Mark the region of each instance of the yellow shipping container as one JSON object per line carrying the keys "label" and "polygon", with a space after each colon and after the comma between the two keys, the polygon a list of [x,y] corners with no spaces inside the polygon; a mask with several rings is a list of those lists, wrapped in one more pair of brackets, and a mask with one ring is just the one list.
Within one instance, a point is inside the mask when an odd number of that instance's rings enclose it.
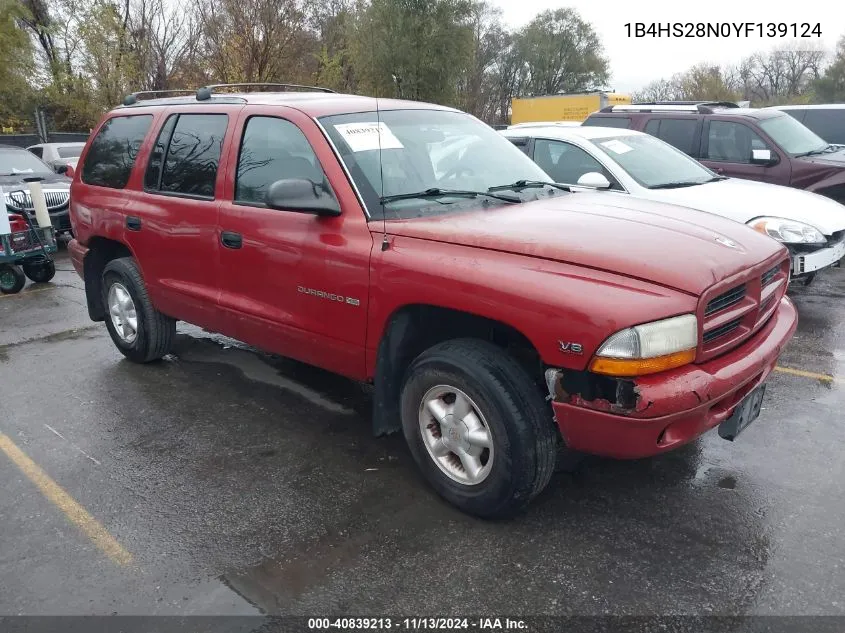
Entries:
{"label": "yellow shipping container", "polygon": [[573,121],[582,122],[592,113],[608,106],[615,105],[625,105],[631,103],[631,96],[622,94],[603,92],[551,95],[531,98],[514,98],[512,101],[511,124],[534,122],[557,121]]}

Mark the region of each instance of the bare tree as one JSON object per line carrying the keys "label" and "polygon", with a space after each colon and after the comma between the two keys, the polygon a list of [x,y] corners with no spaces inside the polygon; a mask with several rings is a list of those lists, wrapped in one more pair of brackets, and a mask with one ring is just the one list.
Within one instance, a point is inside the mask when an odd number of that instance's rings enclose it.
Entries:
{"label": "bare tree", "polygon": [[162,0],[136,0],[129,23],[133,47],[138,57],[141,90],[163,90],[174,87],[172,81],[175,75],[183,76],[196,55],[198,28],[192,12],[184,10],[177,5],[167,4]]}

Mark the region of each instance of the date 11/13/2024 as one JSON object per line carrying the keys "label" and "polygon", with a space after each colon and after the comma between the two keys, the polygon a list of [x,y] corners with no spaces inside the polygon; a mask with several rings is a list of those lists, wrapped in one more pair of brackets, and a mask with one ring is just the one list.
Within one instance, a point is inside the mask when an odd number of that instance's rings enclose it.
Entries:
{"label": "date 11/13/2024", "polygon": [[750,22],[661,22],[653,23],[631,22],[623,24],[628,38],[730,38],[734,37],[801,38],[822,38],[822,29],[820,23]]}
{"label": "date 11/13/2024", "polygon": [[413,617],[397,618],[383,617],[373,618],[351,617],[342,618],[308,618],[308,630],[351,630],[366,629],[389,630],[393,629],[413,631],[420,630],[439,630],[516,631],[528,631],[528,624],[520,618],[494,617],[465,618]]}

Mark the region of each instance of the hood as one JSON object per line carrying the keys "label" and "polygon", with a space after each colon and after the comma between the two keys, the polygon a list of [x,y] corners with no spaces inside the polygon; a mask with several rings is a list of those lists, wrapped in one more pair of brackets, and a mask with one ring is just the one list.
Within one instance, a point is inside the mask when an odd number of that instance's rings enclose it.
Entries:
{"label": "hood", "polygon": [[659,284],[698,296],[713,284],[763,261],[787,254],[785,248],[774,240],[738,223],[711,214],[638,198],[618,196],[610,197],[601,192],[587,192],[562,195],[532,202],[446,215],[404,220],[388,220],[384,226],[390,234],[506,252],[598,269]]}
{"label": "hood", "polygon": [[837,167],[845,169],[845,146],[838,146],[841,148],[836,151],[829,153],[806,156],[797,158],[796,160],[827,166]]}
{"label": "hood", "polygon": [[41,182],[43,188],[60,189],[69,189],[71,180],[65,176],[49,172],[34,174],[17,174],[9,176],[0,176],[0,186],[6,192],[27,187],[28,185],[23,179],[33,176],[39,176],[43,178]]}
{"label": "hood", "polygon": [[762,216],[772,216],[790,219],[810,224],[827,236],[845,229],[845,206],[824,196],[795,188],[735,178],[728,179],[685,188],[648,191],[648,198],[680,205],[719,215],[743,223]]}

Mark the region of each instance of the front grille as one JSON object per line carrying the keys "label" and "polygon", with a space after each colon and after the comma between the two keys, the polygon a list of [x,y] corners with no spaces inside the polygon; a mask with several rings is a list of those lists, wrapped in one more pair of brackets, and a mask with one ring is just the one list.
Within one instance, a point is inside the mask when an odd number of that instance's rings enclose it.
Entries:
{"label": "front grille", "polygon": [[711,342],[736,330],[740,325],[742,321],[742,318],[737,318],[721,326],[706,332],[703,336],[703,342],[706,344]]}
{"label": "front grille", "polygon": [[713,314],[736,304],[740,302],[746,295],[746,284],[742,284],[716,297],[709,302],[705,309],[705,316],[709,316]]}
{"label": "front grille", "polygon": [[[19,190],[6,193],[6,205],[17,211],[33,211],[34,209],[30,193],[26,190]],[[52,211],[60,209],[64,207],[68,204],[69,196],[69,191],[65,190],[45,190],[44,193],[48,210]]]}
{"label": "front grille", "polygon": [[771,295],[766,299],[763,302],[760,306],[759,311],[758,311],[761,316],[765,314],[769,310],[773,304],[775,299],[775,295]]}
{"label": "front grille", "polygon": [[780,270],[781,266],[777,265],[764,273],[761,278],[761,284],[763,288],[767,287],[774,279]]}

